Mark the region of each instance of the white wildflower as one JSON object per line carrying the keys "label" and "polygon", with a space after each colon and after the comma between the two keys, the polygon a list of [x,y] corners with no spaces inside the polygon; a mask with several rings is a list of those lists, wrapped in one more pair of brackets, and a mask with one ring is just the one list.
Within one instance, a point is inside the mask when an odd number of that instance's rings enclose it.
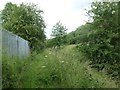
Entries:
{"label": "white wildflower", "polygon": [[42,66],[40,67],[45,68],[47,66]]}
{"label": "white wildflower", "polygon": [[62,63],[64,63],[64,61],[59,61]]}
{"label": "white wildflower", "polygon": [[112,14],[116,13],[114,12],[116,11],[112,11]]}
{"label": "white wildflower", "polygon": [[47,55],[45,55],[45,58],[47,58]]}
{"label": "white wildflower", "polygon": [[87,46],[89,46],[89,43],[87,43]]}

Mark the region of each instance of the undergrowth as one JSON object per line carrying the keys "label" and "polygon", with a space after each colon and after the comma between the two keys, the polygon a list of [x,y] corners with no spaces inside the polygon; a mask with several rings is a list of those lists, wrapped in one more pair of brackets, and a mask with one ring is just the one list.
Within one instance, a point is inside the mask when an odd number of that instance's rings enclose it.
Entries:
{"label": "undergrowth", "polygon": [[101,74],[89,68],[88,69],[89,62],[86,61],[85,58],[76,51],[73,45],[71,45],[58,50],[53,48],[46,49],[46,50],[37,55],[32,55],[33,57],[28,58],[25,60],[9,59],[6,55],[4,56],[3,54],[2,64],[2,68],[3,78],[2,83],[3,81],[3,88],[114,88],[118,87],[116,83],[104,74]]}

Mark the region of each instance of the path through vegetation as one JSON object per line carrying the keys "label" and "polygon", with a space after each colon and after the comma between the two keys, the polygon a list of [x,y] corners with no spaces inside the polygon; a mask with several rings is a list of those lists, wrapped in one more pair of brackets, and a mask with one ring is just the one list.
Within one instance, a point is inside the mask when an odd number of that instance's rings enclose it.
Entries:
{"label": "path through vegetation", "polygon": [[22,82],[21,86],[24,87],[33,87],[37,88],[46,87],[55,88],[59,87],[76,88],[74,87],[81,88],[79,87],[86,88],[101,88],[114,88],[118,87],[115,81],[111,80],[109,76],[105,75],[105,73],[101,72],[97,72],[97,71],[91,68],[90,68],[88,60],[87,62],[85,57],[84,57],[76,50],[74,45],[68,45],[70,46],[66,46],[59,50],[50,48],[45,50],[45,51],[36,56],[30,65],[26,65],[22,73]]}

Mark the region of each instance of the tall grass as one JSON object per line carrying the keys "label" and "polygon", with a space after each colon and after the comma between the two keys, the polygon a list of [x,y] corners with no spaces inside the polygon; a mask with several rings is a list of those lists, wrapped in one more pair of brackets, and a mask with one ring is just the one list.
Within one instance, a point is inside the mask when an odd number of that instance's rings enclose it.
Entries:
{"label": "tall grass", "polygon": [[[27,72],[24,73],[23,78],[25,78],[23,83],[23,87],[29,88],[27,87],[44,88],[58,88],[62,87],[67,88],[80,88],[78,87],[87,88],[92,88],[97,87],[95,88],[104,87],[117,87],[117,86],[114,81],[110,80],[107,78],[106,81],[102,81],[101,82],[101,78],[104,80],[104,77],[99,78],[96,78],[96,76],[92,75],[92,72],[89,72],[88,67],[88,63],[89,62],[85,63],[85,57],[82,56],[82,53],[81,55],[75,50],[74,46],[68,46],[60,50],[52,49],[51,48],[46,50],[38,55],[34,58],[34,62],[30,64],[30,67]],[[108,83],[107,80],[111,82]],[[106,77],[107,76],[103,75],[104,76]]]}
{"label": "tall grass", "polygon": [[[7,87],[28,88],[68,88],[105,88],[105,87],[109,88],[113,87],[117,87],[117,86],[114,81],[113,81],[108,78],[105,80],[107,81],[100,81],[105,79],[103,78],[108,77],[104,75],[98,78],[96,76],[98,75],[91,75],[94,73],[98,73],[94,71],[90,71],[88,68],[88,62],[84,62],[85,58],[81,55],[75,50],[74,46],[68,46],[59,50],[54,49],[50,48],[37,55],[34,55],[31,60],[30,58],[26,60],[21,62],[21,61],[14,59],[15,60],[10,60],[6,57],[7,56],[3,57],[3,87]],[[109,81],[111,82],[106,82]],[[109,83],[111,84],[108,84]]]}
{"label": "tall grass", "polygon": [[2,57],[2,87],[5,88],[17,88],[21,87],[21,80],[20,82],[21,78],[21,74],[23,70],[23,69],[31,59],[29,58],[22,60],[18,60],[17,57],[14,57],[10,58],[7,54],[3,54]]}

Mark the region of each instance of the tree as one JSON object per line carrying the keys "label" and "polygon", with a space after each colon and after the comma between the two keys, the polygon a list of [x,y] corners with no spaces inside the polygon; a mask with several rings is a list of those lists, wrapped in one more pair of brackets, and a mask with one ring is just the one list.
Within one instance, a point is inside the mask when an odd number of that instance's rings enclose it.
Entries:
{"label": "tree", "polygon": [[[113,73],[115,72],[116,74],[117,75],[120,77],[120,75],[118,75],[120,73],[120,46],[119,48],[120,42],[120,21],[118,17],[120,14],[120,2],[93,2],[91,5],[91,10],[88,11],[88,15],[91,17],[93,22],[91,22],[92,27],[86,38],[89,39],[85,42],[82,42],[82,44],[80,46],[82,50],[86,55],[88,57],[89,57],[92,62],[92,64],[97,65],[98,69],[102,66],[106,67],[108,65],[110,66],[106,68]],[[102,68],[103,70],[103,67]]]}
{"label": "tree", "polygon": [[45,25],[42,15],[43,11],[37,8],[37,6],[33,4],[25,4],[23,3],[19,5],[13,4],[10,2],[6,4],[4,9],[3,9],[1,13],[2,17],[1,15],[2,23],[2,27],[7,30],[14,33],[15,34],[16,34],[21,37],[24,38],[24,39],[29,41],[31,49],[33,50],[37,50],[38,51],[43,48],[45,39],[45,36],[44,31]]}
{"label": "tree", "polygon": [[52,29],[52,33],[51,36],[54,37],[54,45],[58,46],[60,49],[60,45],[65,43],[66,39],[65,41],[66,33],[67,30],[66,27],[62,25],[62,23],[60,21],[58,22],[54,25]]}
{"label": "tree", "polygon": [[[118,19],[118,13],[120,9],[119,7],[119,3],[115,2],[93,2],[92,5],[92,10],[91,8],[90,13],[94,14],[94,16],[92,17],[94,21],[93,22],[94,29],[91,34],[89,38],[90,40],[90,42],[89,42],[91,46],[94,45],[97,47],[97,48],[94,53],[96,53],[92,56],[95,57],[95,56],[100,59],[100,62],[107,62],[111,64],[115,64],[116,61],[119,62],[119,58],[120,58],[118,55],[120,54],[118,53],[120,49],[118,45],[119,43],[120,35],[119,37],[120,27]],[[97,50],[97,54],[96,52]],[[115,54],[116,52],[116,56]]]}
{"label": "tree", "polygon": [[88,41],[87,34],[91,31],[92,25],[88,23],[84,24],[86,25],[79,26],[75,31],[73,31],[68,34],[67,35],[67,44],[78,44],[82,42],[82,43]]}

